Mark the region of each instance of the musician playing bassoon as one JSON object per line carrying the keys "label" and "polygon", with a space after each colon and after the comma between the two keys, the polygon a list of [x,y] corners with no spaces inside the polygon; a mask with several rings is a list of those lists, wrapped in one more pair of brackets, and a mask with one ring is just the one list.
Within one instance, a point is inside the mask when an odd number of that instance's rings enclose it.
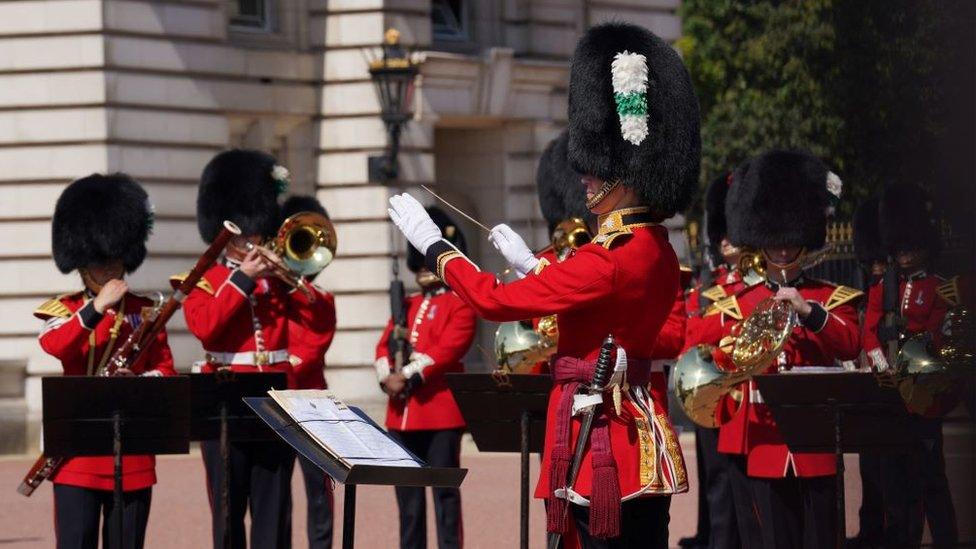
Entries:
{"label": "musician playing bassoon", "polygon": [[[85,290],[61,295],[42,304],[33,314],[45,322],[40,338],[40,347],[60,361],[65,375],[103,375],[110,356],[143,321],[142,313],[153,306],[152,300],[130,292],[124,277],[138,268],[146,257],[146,242],[151,230],[153,216],[146,192],[129,176],[120,173],[109,175],[94,174],[71,183],[58,198],[53,218],[53,256],[58,269],[65,274],[78,271]],[[105,521],[102,527],[103,547],[143,547],[150,507],[152,487],[156,481],[154,455],[127,455],[122,457],[123,520],[124,540],[117,540],[117,529],[107,527],[113,511],[114,466],[112,456],[78,457],[66,459],[53,475],[55,528],[58,548],[98,548],[100,518]],[[146,351],[145,358],[128,369],[117,370],[114,375],[162,376],[176,374],[164,329]]]}
{"label": "musician playing bassoon", "polygon": [[[209,243],[218,235],[226,219],[238,225],[242,234],[231,239],[222,258],[209,269],[185,299],[183,309],[188,329],[202,344],[205,355],[204,373],[232,372],[238,375],[265,372],[285,372],[291,389],[296,385],[289,356],[288,321],[293,321],[306,328],[305,338],[332,338],[333,313],[330,301],[309,299],[314,291],[298,291],[282,280],[276,267],[280,260],[258,245],[275,234],[281,218],[277,197],[288,189],[288,172],[266,153],[249,150],[230,150],[217,154],[202,171],[197,203],[198,229],[203,240]],[[251,509],[251,547],[289,547],[291,542],[291,500],[290,482],[294,465],[294,452],[282,441],[243,441],[230,443],[230,534],[232,548],[245,548],[244,514]],[[201,443],[211,502],[214,547],[221,547],[223,537],[222,502],[223,471],[219,440],[208,440]],[[181,275],[172,278],[174,285],[182,279]]]}
{"label": "musician playing bassoon", "polygon": [[[406,194],[391,198],[391,217],[415,247],[425,254],[426,265],[481,316],[492,321],[509,321],[556,314],[560,335],[557,352],[551,363],[555,381],[549,404],[542,470],[535,497],[548,499],[547,527],[550,532],[564,532],[567,520],[574,520],[584,547],[667,547],[670,495],[688,490],[683,458],[664,403],[646,389],[651,379],[651,357],[656,337],[674,303],[680,278],[678,261],[660,221],[686,206],[697,178],[700,148],[698,104],[687,72],[672,47],[642,27],[613,23],[590,28],[578,45],[572,61],[569,101],[569,159],[583,177],[589,209],[598,216],[599,234],[592,243],[580,247],[568,260],[542,267],[520,237],[504,224],[492,230],[490,239],[512,266],[528,276],[504,285],[493,274],[480,271],[465,255],[445,241],[418,201]],[[615,339],[616,364],[612,382],[593,409],[595,420],[576,480],[567,478],[581,424],[572,407],[579,386],[591,383],[601,346],[610,334]]]}
{"label": "musician playing bassoon", "polygon": [[[716,302],[705,312],[709,330],[730,338],[735,325],[754,312],[756,306],[770,298],[787,303],[796,313],[799,323],[766,373],[812,366],[834,366],[837,361],[854,360],[859,354],[860,340],[856,302],[862,295],[860,291],[805,276],[803,270],[812,256],[825,247],[827,219],[841,193],[841,181],[817,158],[803,152],[772,150],[745,162],[735,170],[726,203],[729,241],[761,252],[767,280]],[[753,381],[740,407],[729,423],[722,425],[719,436],[719,452],[744,456],[744,461],[734,461],[744,467],[761,526],[762,545],[767,548],[823,548],[835,544],[835,459],[833,454],[790,452]],[[740,532],[740,539],[748,541],[747,532]],[[736,500],[749,498],[744,494]]]}

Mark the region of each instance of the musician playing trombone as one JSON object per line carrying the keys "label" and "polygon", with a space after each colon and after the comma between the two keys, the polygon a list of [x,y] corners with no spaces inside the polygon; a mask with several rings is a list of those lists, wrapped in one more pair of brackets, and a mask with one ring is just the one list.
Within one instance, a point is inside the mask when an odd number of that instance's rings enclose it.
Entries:
{"label": "musician playing trombone", "polygon": [[[579,43],[572,61],[569,97],[569,160],[585,176],[573,185],[585,185],[588,209],[598,216],[599,235],[562,263],[543,265],[513,230],[502,224],[492,230],[489,239],[524,279],[502,284],[492,273],[482,272],[462,252],[448,243],[421,204],[408,194],[391,197],[390,216],[407,238],[425,257],[426,265],[481,316],[492,321],[515,321],[556,313],[560,338],[551,364],[555,381],[548,410],[542,469],[535,497],[548,499],[547,524],[553,546],[570,521],[574,521],[583,547],[667,547],[670,495],[687,491],[687,476],[681,451],[661,395],[667,390],[646,391],[652,377],[651,355],[656,338],[675,301],[680,278],[678,261],[660,222],[686,206],[697,178],[700,148],[698,107],[688,74],[673,48],[646,29],[629,24],[611,23],[590,28]],[[607,369],[616,372],[605,385],[596,374]]]}
{"label": "musician playing trombone", "polygon": [[[143,313],[153,308],[153,300],[130,292],[123,277],[140,266],[146,255],[146,241],[151,231],[153,216],[146,191],[128,175],[119,173],[110,175],[94,174],[71,183],[58,198],[53,218],[53,256],[58,269],[63,273],[79,272],[84,290],[58,296],[43,303],[33,314],[45,322],[40,337],[41,348],[61,362],[65,375],[105,375],[110,356],[144,320]],[[124,541],[117,539],[117,530],[108,524],[113,512],[114,467],[112,456],[75,457],[64,460],[53,474],[55,529],[58,548],[94,549],[98,547],[100,519],[102,523],[103,546],[109,548],[139,548],[143,546],[150,507],[152,487],[156,482],[154,455],[125,455],[122,460],[123,518]],[[173,361],[164,330],[146,350],[146,357],[129,368],[115,370],[114,375],[141,376],[174,375]]]}
{"label": "musician playing trombone", "polygon": [[[788,304],[800,320],[765,373],[811,366],[833,366],[837,361],[852,360],[859,356],[860,342],[856,304],[862,292],[805,276],[804,270],[825,246],[827,220],[841,194],[841,181],[818,159],[804,152],[771,150],[743,163],[734,172],[726,203],[729,241],[761,253],[766,280],[716,302],[704,313],[710,327],[729,340],[736,334],[736,326],[770,299]],[[761,545],[766,548],[821,548],[835,545],[835,459],[833,454],[791,453],[753,381],[731,421],[720,427],[718,451],[745,457],[736,463],[745,467],[751,494],[740,494],[737,501],[752,496],[761,526]],[[747,532],[739,532],[744,544],[751,540]]]}
{"label": "musician playing trombone", "polygon": [[[306,345],[317,345],[313,338],[331,339],[334,316],[329,300],[309,298],[315,294],[306,281],[285,280],[280,259],[259,244],[275,234],[281,219],[277,197],[288,189],[288,172],[266,153],[250,150],[228,150],[213,157],[202,173],[197,202],[198,228],[203,241],[210,242],[218,235],[226,219],[238,225],[242,234],[231,239],[222,258],[209,269],[186,298],[183,309],[189,331],[202,343],[206,361],[201,370],[206,373],[225,371],[237,373],[280,372],[287,374],[290,388],[294,388],[293,366],[289,360],[288,321],[293,321],[305,328]],[[231,442],[230,446],[229,493],[231,548],[245,548],[244,516],[248,507],[251,511],[251,546],[263,548],[288,547],[291,542],[291,501],[290,482],[294,465],[295,453],[283,441]],[[221,547],[223,538],[222,501],[223,471],[219,440],[201,442],[211,502],[214,547]]]}

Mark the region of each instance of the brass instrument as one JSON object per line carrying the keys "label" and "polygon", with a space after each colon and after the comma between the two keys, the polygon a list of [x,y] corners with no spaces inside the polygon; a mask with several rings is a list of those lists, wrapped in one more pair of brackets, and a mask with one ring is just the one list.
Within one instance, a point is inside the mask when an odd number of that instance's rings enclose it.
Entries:
{"label": "brass instrument", "polygon": [[962,390],[967,386],[965,377],[971,374],[974,354],[972,347],[972,316],[966,308],[956,308],[947,313],[946,322],[948,328],[946,338],[937,350],[929,334],[918,334],[908,338],[901,345],[896,357],[893,374],[887,379],[881,374],[882,383],[895,383],[909,411],[921,416],[931,418],[941,417],[947,414],[959,404]]}
{"label": "brass instrument", "polygon": [[535,364],[545,361],[555,353],[558,340],[558,332],[555,316],[548,316],[540,319],[538,327],[533,329],[531,321],[520,321],[500,323],[495,335],[495,356],[498,369],[507,373],[528,373]]}
{"label": "brass instrument", "polygon": [[248,243],[248,249],[255,249],[274,266],[276,276],[290,286],[302,292],[312,300],[313,295],[301,280],[305,277],[314,276],[320,272],[334,259],[337,247],[337,236],[333,225],[329,219],[322,215],[314,212],[299,212],[286,219],[282,224],[275,237],[268,242],[266,246],[258,246]]}
{"label": "brass instrument", "polygon": [[733,330],[731,352],[727,354],[731,364],[718,364],[715,356],[725,356],[724,350],[717,350],[713,345],[699,345],[685,352],[679,359],[672,370],[672,383],[676,397],[689,418],[702,427],[717,428],[729,419],[722,412],[721,405],[738,385],[765,371],[780,353],[798,323],[796,313],[789,304],[768,298],[758,304],[752,314]]}
{"label": "brass instrument", "polygon": [[[518,321],[501,323],[496,331],[495,338],[495,356],[498,369],[508,373],[528,373],[536,363],[545,361],[555,353],[558,340],[558,329],[555,315],[550,315],[540,319],[538,326],[534,329],[529,321]],[[580,218],[570,218],[559,223],[553,231],[551,245],[544,250],[552,250],[560,262],[566,259],[572,251],[592,241],[592,235],[584,220]]]}

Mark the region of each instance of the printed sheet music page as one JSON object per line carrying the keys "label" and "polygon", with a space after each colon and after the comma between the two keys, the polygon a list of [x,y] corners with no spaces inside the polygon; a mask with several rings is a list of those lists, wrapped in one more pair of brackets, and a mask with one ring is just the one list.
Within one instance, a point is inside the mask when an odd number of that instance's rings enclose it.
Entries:
{"label": "printed sheet music page", "polygon": [[347,465],[374,465],[404,467],[421,467],[422,465],[385,433],[360,416],[328,390],[271,390],[268,394],[293,420],[329,453]]}

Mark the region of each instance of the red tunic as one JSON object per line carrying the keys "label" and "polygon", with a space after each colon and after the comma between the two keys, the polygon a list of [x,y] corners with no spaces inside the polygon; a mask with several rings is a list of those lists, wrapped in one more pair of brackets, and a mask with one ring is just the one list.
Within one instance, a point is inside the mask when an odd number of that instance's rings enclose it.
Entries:
{"label": "red tunic", "polygon": [[292,320],[288,321],[288,348],[294,372],[296,387],[300,389],[324,389],[328,387],[324,376],[325,362],[325,355],[331,345],[335,335],[336,323],[335,303],[333,295],[314,286],[310,287],[317,297],[310,306],[320,311],[323,321],[327,326],[323,333],[317,334],[309,333],[308,329],[300,323]]}
{"label": "red tunic", "polygon": [[[320,347],[333,337],[334,309],[314,306],[302,292],[295,291],[277,278],[251,279],[238,270],[219,263],[210,268],[184,301],[183,308],[188,328],[200,341],[206,353],[206,362],[201,371],[206,373],[213,372],[220,366],[229,366],[232,371],[243,373],[268,372],[283,372],[287,374],[289,388],[295,388],[294,372],[288,357],[288,322],[292,321],[305,328],[305,345]],[[240,353],[248,356],[250,362],[224,363],[214,357],[231,353]],[[269,361],[265,365],[255,358],[259,337],[264,351],[268,353]],[[174,277],[173,284],[178,285],[179,277]]]}
{"label": "red tunic", "polygon": [[[630,359],[638,359],[648,371],[656,337],[671,310],[679,284],[679,265],[664,228],[647,223],[626,224],[627,217],[644,211],[636,209],[616,211],[600,220],[601,232],[593,243],[582,246],[570,258],[517,281],[503,285],[493,274],[483,272],[459,253],[436,245],[427,252],[427,261],[456,293],[486,320],[502,322],[556,314],[560,335],[556,357],[594,361],[606,336],[611,333]],[[616,466],[621,497],[625,499],[654,494],[670,494],[687,490],[687,479],[681,452],[660,392],[655,390],[649,399],[643,387],[631,387],[624,395],[622,414],[617,416],[608,405],[610,447]],[[537,498],[551,497],[550,472],[558,405],[564,386],[557,382],[550,395],[542,470],[535,494]],[[592,493],[592,459],[588,445],[574,488],[576,495],[587,499]],[[581,417],[575,416],[571,423],[571,445],[578,436]],[[628,369],[628,376],[646,379],[651,376],[649,371],[636,372]],[[650,429],[638,430],[639,422]],[[650,418],[642,409],[651,408]]]}
{"label": "red tunic", "polygon": [[[862,295],[859,291],[817,280],[802,279],[795,287],[805,299],[813,304],[815,310],[806,321],[795,329],[776,362],[765,373],[777,373],[779,367],[800,368],[804,366],[832,366],[836,361],[851,360],[859,356],[860,342],[856,300]],[[741,406],[730,422],[720,427],[719,452],[746,455],[748,476],[768,478],[784,478],[791,470],[798,478],[835,475],[834,454],[806,453],[794,454],[789,451],[778,430],[770,409],[763,403],[754,383],[750,383],[750,390],[744,393]],[[718,301],[703,319],[710,327],[707,332],[719,332],[723,336],[729,335],[732,327],[751,313],[757,304],[776,293],[768,284],[758,284],[744,290],[738,295]]]}
{"label": "red tunic", "polygon": [[[470,347],[475,335],[476,323],[474,312],[456,295],[442,287],[439,291],[407,296],[409,337],[413,352],[411,360],[423,365],[419,372],[424,382],[416,387],[406,400],[390,399],[388,403],[386,425],[388,429],[399,431],[436,430],[464,428],[465,423],[452,394],[446,383],[445,374],[464,371],[462,360]],[[388,346],[388,341],[393,329],[393,322],[391,318],[376,348],[377,368],[390,368],[391,363]]]}
{"label": "red tunic", "polygon": [[[928,333],[933,335],[937,340],[941,332],[942,323],[948,309],[952,304],[946,290],[946,281],[940,277],[920,272],[907,277],[903,277],[899,285],[899,302],[900,314],[906,320],[905,333],[910,334]],[[865,352],[875,368],[885,369],[888,365],[884,355],[884,350],[878,336],[878,328],[883,325],[884,316],[883,303],[883,281],[880,281],[869,289],[867,308],[865,312],[863,338]]]}
{"label": "red tunic", "polygon": [[[110,338],[110,331],[118,319],[115,307],[108,309],[104,315],[99,315],[84,292],[58,296],[44,304],[33,314],[46,322],[39,338],[44,351],[60,360],[65,375],[88,375],[88,365],[91,348],[90,342],[94,339],[93,370],[97,368],[106,351]],[[114,489],[114,469],[112,456],[78,457],[67,459],[51,479],[54,483],[108,491]],[[156,483],[154,455],[128,455],[123,457],[123,491],[133,491],[147,488]],[[133,366],[133,373],[140,375],[175,375],[172,357],[164,329],[148,350],[146,359]],[[112,351],[116,350],[142,321],[140,314],[143,308],[153,306],[152,300],[128,292],[124,298],[124,315]]]}
{"label": "red tunic", "polygon": [[717,345],[721,337],[720,331],[715,330],[715,325],[702,319],[705,311],[701,310],[699,296],[703,295],[712,303],[729,296],[736,295],[748,286],[738,270],[730,270],[727,266],[721,265],[712,272],[715,284],[709,288],[705,289],[697,287],[689,291],[685,299],[685,310],[688,316],[683,351],[699,344],[708,344]]}

